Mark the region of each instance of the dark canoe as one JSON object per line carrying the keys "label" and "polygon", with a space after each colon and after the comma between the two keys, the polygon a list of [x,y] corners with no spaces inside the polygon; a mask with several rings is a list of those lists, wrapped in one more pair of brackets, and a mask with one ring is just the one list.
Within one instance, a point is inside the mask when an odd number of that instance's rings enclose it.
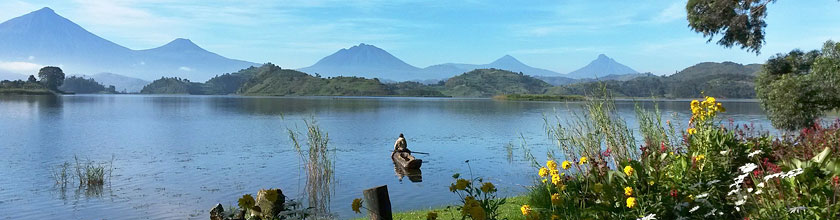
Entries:
{"label": "dark canoe", "polygon": [[396,165],[397,165],[403,168],[410,169],[418,169],[420,168],[422,164],[422,160],[421,159],[417,159],[413,156],[408,153],[403,152],[401,153],[392,153],[392,158]]}

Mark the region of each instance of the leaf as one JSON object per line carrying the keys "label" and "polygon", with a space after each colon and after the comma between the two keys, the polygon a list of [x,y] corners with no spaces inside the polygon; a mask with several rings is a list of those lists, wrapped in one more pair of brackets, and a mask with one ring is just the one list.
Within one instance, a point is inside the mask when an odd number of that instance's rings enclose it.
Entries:
{"label": "leaf", "polygon": [[816,163],[823,164],[824,161],[825,163],[825,160],[831,152],[831,150],[829,147],[825,147],[825,149],[820,153],[812,158],[811,161],[815,162]]}

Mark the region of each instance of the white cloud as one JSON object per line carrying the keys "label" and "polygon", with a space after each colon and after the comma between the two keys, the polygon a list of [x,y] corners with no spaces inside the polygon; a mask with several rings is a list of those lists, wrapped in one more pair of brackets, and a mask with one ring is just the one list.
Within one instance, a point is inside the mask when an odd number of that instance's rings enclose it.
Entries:
{"label": "white cloud", "polygon": [[0,71],[15,73],[22,74],[27,74],[29,75],[36,74],[44,65],[37,64],[35,63],[15,61],[8,62],[4,61],[0,61]]}
{"label": "white cloud", "polygon": [[186,71],[188,72],[193,71],[193,69],[188,67],[182,66],[181,68],[180,66],[178,70],[182,71]]}
{"label": "white cloud", "polygon": [[686,1],[676,1],[666,8],[659,13],[659,15],[653,18],[653,23],[666,23],[686,18]]}

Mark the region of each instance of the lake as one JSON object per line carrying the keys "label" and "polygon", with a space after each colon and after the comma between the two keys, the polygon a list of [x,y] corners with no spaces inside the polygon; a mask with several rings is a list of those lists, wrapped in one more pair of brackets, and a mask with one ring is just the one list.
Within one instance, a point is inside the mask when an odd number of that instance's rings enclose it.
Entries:
{"label": "lake", "polygon": [[[293,148],[286,129],[306,130],[302,119],[314,118],[329,135],[330,146],[336,148],[336,183],[331,210],[343,219],[360,216],[349,210],[353,198],[362,197],[361,190],[387,184],[394,211],[443,206],[454,203],[458,198],[447,189],[455,172],[468,176],[470,171],[495,183],[501,195],[519,195],[534,181],[535,171],[524,158],[520,146],[525,143],[539,160],[544,160],[546,149],[555,148],[545,133],[543,115],[568,119],[570,111],[580,110],[581,103],[496,101],[489,99],[347,97],[260,97],[214,96],[81,95],[59,96],[0,96],[0,219],[209,219],[208,211],[217,203],[232,205],[245,193],[255,194],[261,188],[280,188],[289,198],[300,198],[305,180],[298,155]],[[99,193],[80,190],[70,184],[65,188],[57,186],[50,173],[58,164],[74,161],[74,157],[99,161],[113,161],[112,178]],[[417,156],[423,160],[421,183],[397,176],[390,155],[395,139],[404,132],[410,149],[431,154]],[[755,123],[758,127],[771,128],[758,103],[747,100],[723,100],[728,112],[722,116],[738,123]],[[675,112],[678,116],[673,122],[684,127],[688,120],[689,100],[660,102],[664,119],[670,119]],[[633,125],[634,101],[617,101],[619,113]],[[508,160],[508,145],[513,145],[512,160]],[[652,103],[645,100],[644,105],[650,108]]]}

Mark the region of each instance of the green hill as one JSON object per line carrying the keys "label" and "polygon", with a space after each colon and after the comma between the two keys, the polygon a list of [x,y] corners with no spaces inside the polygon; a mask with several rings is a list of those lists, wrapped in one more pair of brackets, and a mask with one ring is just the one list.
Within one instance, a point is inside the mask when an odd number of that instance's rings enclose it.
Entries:
{"label": "green hill", "polygon": [[603,86],[616,96],[625,97],[648,97],[685,98],[699,97],[703,94],[710,96],[725,98],[755,98],[754,84],[756,72],[762,67],[758,64],[743,65],[730,62],[717,63],[708,62],[695,65],[669,76],[644,76],[625,81],[608,80],[606,81],[579,83],[550,88],[548,94],[584,95],[597,91]]}
{"label": "green hill", "polygon": [[143,87],[143,89],[139,92],[142,94],[188,94],[197,95],[214,94],[209,91],[203,83],[191,82],[188,80],[175,77],[171,78],[163,77],[160,79],[156,80],[149,84]]}
{"label": "green hill", "polygon": [[65,79],[64,82],[58,89],[65,92],[81,94],[107,93],[111,94],[116,93],[114,86],[106,87],[99,83],[93,79],[87,79],[82,77],[72,76]]}
{"label": "green hill", "polygon": [[541,80],[520,73],[516,73],[504,70],[496,69],[477,69],[448,79],[444,84],[443,93],[449,96],[462,97],[491,97],[495,95],[506,94],[541,94],[547,91],[551,85]]}

